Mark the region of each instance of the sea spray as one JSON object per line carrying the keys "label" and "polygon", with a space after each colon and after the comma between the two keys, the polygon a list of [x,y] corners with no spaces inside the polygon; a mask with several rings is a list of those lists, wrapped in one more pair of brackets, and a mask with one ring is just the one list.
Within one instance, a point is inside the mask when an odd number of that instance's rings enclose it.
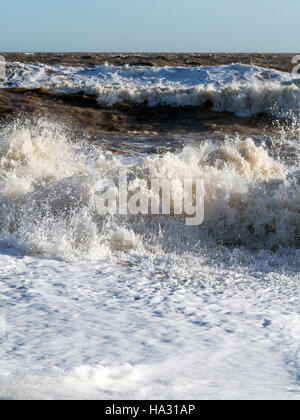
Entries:
{"label": "sea spray", "polygon": [[[265,145],[256,145],[253,139],[228,138],[221,144],[208,139],[196,146],[187,146],[180,151],[159,156],[149,156],[136,163],[127,164],[121,157],[114,156],[86,143],[72,143],[56,126],[49,123],[45,131],[18,127],[7,135],[5,130],[1,132],[0,153],[0,222],[1,240],[28,253],[35,253],[62,258],[95,258],[103,253],[113,252],[124,244],[125,249],[160,247],[166,249],[170,243],[186,251],[189,244],[201,242],[199,247],[214,243],[229,246],[244,246],[255,249],[276,249],[280,247],[299,247],[300,213],[299,190],[294,169],[271,157]],[[100,193],[104,179],[117,180],[120,170],[126,171],[133,182],[146,185],[152,179],[174,181],[180,187],[185,179],[195,180],[202,179],[204,183],[204,200],[205,218],[202,226],[185,226],[185,217],[173,211],[168,215],[147,214],[106,215],[99,212]],[[139,193],[149,195],[149,189],[141,189]],[[176,199],[176,187],[172,194]],[[123,240],[121,231],[126,232]],[[177,200],[170,202],[173,207]],[[157,235],[161,228],[162,235]],[[126,235],[132,238],[128,241]]]}

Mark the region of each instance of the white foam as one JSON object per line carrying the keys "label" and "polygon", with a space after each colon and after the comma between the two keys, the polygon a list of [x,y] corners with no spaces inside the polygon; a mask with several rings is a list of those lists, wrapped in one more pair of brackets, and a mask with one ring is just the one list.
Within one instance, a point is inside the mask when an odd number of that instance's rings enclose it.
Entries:
{"label": "white foam", "polygon": [[[297,378],[299,373],[299,315],[296,310],[299,287],[296,274],[280,272],[284,267],[284,258],[280,263],[278,254],[273,262],[269,253],[229,252],[224,251],[215,261],[191,256],[158,256],[151,262],[145,258],[137,260],[128,256],[118,260],[100,260],[96,263],[75,262],[70,264],[57,261],[27,257],[22,259],[2,253],[0,275],[7,278],[1,285],[1,299],[6,298],[7,338],[0,348],[0,396],[7,399],[58,398],[144,399],[215,398],[253,399],[299,398],[300,389]],[[9,309],[8,302],[14,302],[13,310]]]}

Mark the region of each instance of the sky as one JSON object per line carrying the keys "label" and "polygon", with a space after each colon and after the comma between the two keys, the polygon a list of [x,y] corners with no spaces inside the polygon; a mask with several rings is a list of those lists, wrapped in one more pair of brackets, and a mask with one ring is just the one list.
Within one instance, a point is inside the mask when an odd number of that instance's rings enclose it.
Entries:
{"label": "sky", "polygon": [[0,52],[18,51],[127,52],[283,52],[296,53],[300,51],[299,21],[300,11],[300,0],[123,0],[10,0],[0,3]]}

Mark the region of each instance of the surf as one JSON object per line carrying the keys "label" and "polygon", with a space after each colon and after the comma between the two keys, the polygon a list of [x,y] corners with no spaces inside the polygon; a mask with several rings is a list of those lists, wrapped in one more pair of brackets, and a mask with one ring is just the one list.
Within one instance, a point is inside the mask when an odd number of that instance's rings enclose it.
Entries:
{"label": "surf", "polygon": [[213,110],[219,112],[229,112],[241,117],[250,117],[264,113],[277,116],[290,112],[298,114],[300,110],[299,81],[294,75],[274,70],[253,66],[238,64],[202,67],[154,67],[148,68],[137,66],[119,66],[103,65],[92,68],[84,67],[51,66],[39,63],[35,64],[9,63],[6,77],[0,86],[6,88],[47,89],[51,92],[70,94],[81,94],[95,97],[100,105],[110,107],[119,103],[126,103],[139,105],[146,104],[151,107],[160,106],[181,107],[210,105]]}
{"label": "surf", "polygon": [[[187,145],[180,150],[163,154],[138,157],[129,163],[125,156],[115,155],[85,141],[72,142],[61,126],[39,119],[35,124],[15,128],[0,132],[0,243],[19,248],[30,254],[39,254],[60,258],[96,258],[104,253],[116,252],[120,248],[148,253],[147,249],[180,249],[188,251],[187,240],[191,249],[198,246],[198,253],[202,247],[219,245],[247,247],[253,249],[277,249],[281,247],[299,247],[300,208],[297,162],[287,164],[283,157],[272,155],[272,141],[266,144],[250,138],[243,139],[238,136],[226,137],[222,143],[208,139],[193,146]],[[149,190],[147,186],[151,179],[173,183],[173,197],[171,207],[177,204],[185,178],[195,182],[201,178],[204,185],[204,223],[200,226],[185,226],[185,217],[172,209],[169,215],[143,214],[138,211],[136,215],[116,215],[104,214],[98,211],[101,206],[101,192],[107,179],[118,182],[120,171],[126,171],[141,200],[149,200]],[[299,158],[297,143],[292,142],[293,152]]]}

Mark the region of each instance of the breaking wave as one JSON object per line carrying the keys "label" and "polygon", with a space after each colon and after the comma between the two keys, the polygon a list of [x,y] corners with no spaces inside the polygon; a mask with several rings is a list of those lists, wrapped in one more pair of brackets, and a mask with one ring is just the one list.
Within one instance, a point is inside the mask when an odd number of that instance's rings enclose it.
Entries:
{"label": "breaking wave", "polygon": [[257,67],[238,64],[223,66],[186,68],[178,67],[157,68],[100,66],[94,68],[70,67],[57,66],[53,67],[41,64],[27,65],[19,63],[10,63],[7,76],[1,87],[24,87],[28,89],[44,88],[59,93],[78,93],[95,96],[101,105],[110,106],[122,102],[134,104],[146,104],[150,106],[162,105],[175,107],[182,106],[198,106],[209,104],[215,111],[230,112],[242,117],[248,117],[262,113],[280,115],[290,112],[298,114],[300,101],[299,80],[287,73]]}
{"label": "breaking wave", "polygon": [[[67,134],[61,127],[40,119],[36,124],[17,124],[11,129],[2,129],[0,136],[0,239],[2,246],[14,246],[26,253],[69,259],[91,259],[116,252],[156,253],[162,251],[167,252],[178,249],[185,251],[218,246],[242,246],[255,249],[276,249],[280,247],[299,247],[300,226],[299,151],[297,139],[283,137],[259,144],[254,139],[226,138],[223,143],[207,140],[196,146],[187,146],[177,153],[167,153],[161,156],[153,155],[128,162],[125,157],[115,156],[85,142],[70,142]],[[119,170],[128,170],[131,179],[141,179],[147,183],[150,179],[203,179],[205,187],[205,220],[201,226],[186,227],[182,216],[155,215],[151,216],[103,216],[97,212],[97,204],[104,179],[117,180]],[[294,161],[286,161],[283,154],[273,152],[289,145]]]}

